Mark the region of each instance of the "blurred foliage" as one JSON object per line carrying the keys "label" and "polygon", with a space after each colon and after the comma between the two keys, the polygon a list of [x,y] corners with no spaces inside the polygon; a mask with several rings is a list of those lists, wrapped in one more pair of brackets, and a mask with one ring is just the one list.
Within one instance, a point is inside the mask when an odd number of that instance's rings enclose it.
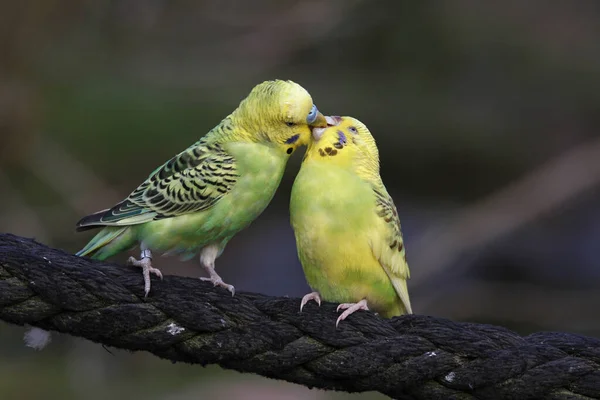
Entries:
{"label": "blurred foliage", "polygon": [[[600,61],[600,3],[591,1],[403,2],[389,0],[261,1],[67,0],[32,0],[0,3],[0,230],[37,238],[45,243],[75,252],[90,236],[74,233],[74,223],[84,214],[105,208],[127,195],[151,170],[213,128],[260,81],[276,78],[293,79],[309,90],[320,109],[327,114],[352,115],[367,123],[379,142],[383,177],[397,204],[403,223],[413,280],[409,284],[416,312],[458,319],[501,324],[524,333],[546,328],[600,336],[596,311],[600,303],[597,248],[600,241],[599,179],[600,157],[574,157],[583,164],[571,167],[565,154],[575,147],[599,149]],[[47,350],[37,354],[21,345],[22,328],[0,325],[0,391],[8,398],[92,398],[140,396],[165,399],[198,398],[201,394],[233,398],[347,398],[211,368],[171,365],[145,354],[106,353],[101,347],[71,338],[57,337]],[[299,297],[308,290],[297,258],[287,212],[289,192],[302,156],[295,155],[272,205],[251,227],[232,240],[217,265],[222,276],[241,290]],[[195,263],[159,260],[164,272],[197,276],[201,271]],[[516,185],[542,165],[552,187],[522,184],[520,191],[510,191]],[[438,249],[449,254],[427,264],[425,255]],[[476,240],[456,239],[469,229],[477,233]],[[508,229],[496,229],[507,219],[515,221]],[[585,171],[590,184],[576,186]],[[355,398],[380,398],[366,393]],[[557,190],[568,193],[556,201]]]}

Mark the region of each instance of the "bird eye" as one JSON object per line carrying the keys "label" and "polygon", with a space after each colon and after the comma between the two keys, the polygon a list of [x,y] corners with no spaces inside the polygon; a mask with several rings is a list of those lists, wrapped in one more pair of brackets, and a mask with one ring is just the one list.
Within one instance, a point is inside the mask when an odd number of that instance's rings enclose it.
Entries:
{"label": "bird eye", "polygon": [[318,112],[316,105],[313,105],[307,117],[307,123],[310,124],[311,124],[316,120]]}
{"label": "bird eye", "polygon": [[295,123],[293,122],[286,122],[286,125],[290,127],[295,126]]}
{"label": "bird eye", "polygon": [[352,134],[356,134],[358,133],[356,128],[352,126],[348,128],[350,132],[354,133]]}

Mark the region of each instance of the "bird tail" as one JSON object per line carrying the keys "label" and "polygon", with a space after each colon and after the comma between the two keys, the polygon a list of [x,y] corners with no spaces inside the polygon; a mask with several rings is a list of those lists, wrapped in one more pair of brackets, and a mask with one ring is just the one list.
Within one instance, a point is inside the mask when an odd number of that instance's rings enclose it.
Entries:
{"label": "bird tail", "polygon": [[76,231],[79,232],[91,229],[97,228],[103,225],[102,222],[102,217],[111,209],[106,209],[94,213],[84,217],[79,221],[77,222],[76,227]]}
{"label": "bird tail", "polygon": [[407,283],[406,279],[398,277],[390,277],[393,285],[405,309],[407,314],[413,314],[412,310],[409,296],[408,292]]}
{"label": "bird tail", "polygon": [[131,227],[125,226],[123,227],[105,227],[95,236],[90,241],[86,246],[76,253],[77,256],[89,256],[95,259],[103,260],[131,246],[132,239],[123,236],[126,231]]}

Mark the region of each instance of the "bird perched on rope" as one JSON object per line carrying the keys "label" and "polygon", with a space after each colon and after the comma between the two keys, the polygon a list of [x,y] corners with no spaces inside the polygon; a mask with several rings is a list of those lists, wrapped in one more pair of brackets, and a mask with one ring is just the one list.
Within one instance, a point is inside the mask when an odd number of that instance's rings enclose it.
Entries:
{"label": "bird perched on rope", "polygon": [[271,200],[281,180],[287,161],[296,148],[307,143],[310,138],[312,127],[326,126],[326,119],[317,109],[307,91],[295,82],[276,80],[258,84],[235,110],[202,138],[158,168],[124,200],[111,208],[85,217],[77,223],[77,231],[100,227],[104,228],[77,254],[102,260],[140,245],[141,259],[129,258],[129,264],[143,268],[146,297],[150,290],[150,273],[162,278],[162,273],[152,266],[152,252],[156,251],[170,255],[178,255],[186,261],[199,252],[201,264],[209,274],[209,278],[203,278],[234,293],[234,286],[225,283],[215,271],[215,259],[220,256],[229,240],[261,214]]}
{"label": "bird perched on rope", "polygon": [[373,137],[365,125],[352,117],[326,117],[331,127],[313,129],[313,140],[309,144],[300,170],[293,185],[290,208],[291,214],[291,223],[295,233],[298,253],[308,283],[314,292],[308,294],[302,299],[301,308],[310,300],[314,300],[320,305],[321,299],[340,303],[338,310],[345,310],[338,318],[336,325],[355,311],[372,309],[386,318],[412,312],[406,281],[409,277],[409,269],[406,259],[400,222],[396,208],[381,179],[378,149]]}

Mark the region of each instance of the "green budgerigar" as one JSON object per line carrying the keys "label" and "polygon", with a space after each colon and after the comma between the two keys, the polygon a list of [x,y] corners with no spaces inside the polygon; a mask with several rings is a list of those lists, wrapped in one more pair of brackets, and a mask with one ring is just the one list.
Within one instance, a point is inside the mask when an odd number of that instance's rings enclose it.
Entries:
{"label": "green budgerigar", "polygon": [[77,231],[101,227],[101,231],[77,254],[102,260],[140,245],[141,253],[140,261],[130,256],[128,263],[142,268],[146,295],[150,292],[150,273],[162,277],[161,271],[152,266],[152,251],[170,255],[178,255],[183,259],[190,259],[200,252],[200,262],[210,277],[203,278],[234,293],[234,286],[225,283],[215,271],[215,259],[220,256],[229,240],[261,214],[271,200],[281,180],[287,161],[296,148],[309,142],[312,127],[327,126],[325,118],[317,109],[309,93],[294,81],[274,80],[257,85],[241,103],[238,108],[198,141],[160,166],[124,200],[111,208],[85,217],[77,223]]}
{"label": "green budgerigar", "polygon": [[295,234],[298,252],[308,284],[315,291],[302,298],[301,309],[309,300],[340,302],[338,310],[345,310],[339,317],[335,325],[357,310],[366,310],[370,308],[387,318],[412,312],[406,282],[409,274],[400,222],[396,208],[381,179],[378,149],[373,137],[365,125],[352,117],[326,117],[331,127],[313,129],[313,137],[293,186],[290,205],[292,226]]}

